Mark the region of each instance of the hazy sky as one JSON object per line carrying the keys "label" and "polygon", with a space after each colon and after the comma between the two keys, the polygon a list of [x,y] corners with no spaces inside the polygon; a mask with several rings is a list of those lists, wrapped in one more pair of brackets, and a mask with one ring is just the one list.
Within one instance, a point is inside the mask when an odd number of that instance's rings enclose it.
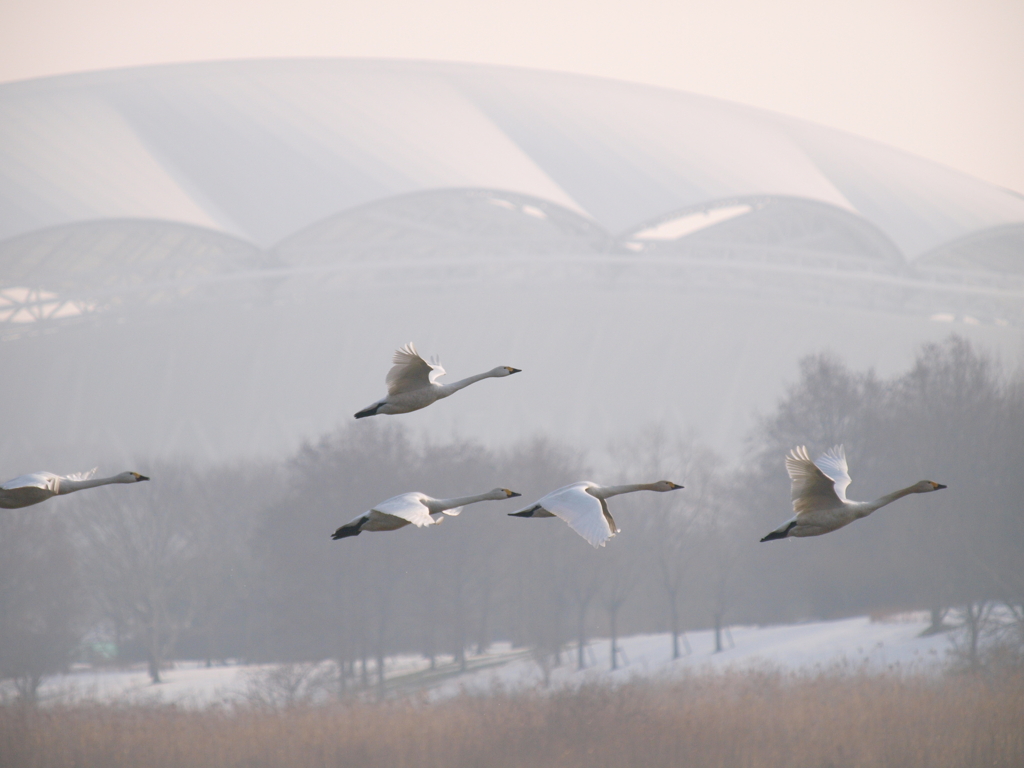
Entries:
{"label": "hazy sky", "polygon": [[297,56],[405,58],[503,64],[597,75],[711,95],[800,117],[888,143],[1024,194],[1024,0],[771,0],[718,0],[714,2],[571,0],[366,0],[355,2],[313,0],[0,0],[0,82],[71,72],[156,63],[236,58]]}

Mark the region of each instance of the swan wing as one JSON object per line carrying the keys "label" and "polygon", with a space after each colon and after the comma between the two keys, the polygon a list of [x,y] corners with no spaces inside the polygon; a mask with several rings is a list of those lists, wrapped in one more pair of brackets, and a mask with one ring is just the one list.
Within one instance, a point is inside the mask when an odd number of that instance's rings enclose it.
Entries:
{"label": "swan wing", "polygon": [[798,516],[805,513],[826,509],[831,509],[841,506],[842,502],[836,492],[834,481],[826,475],[810,459],[805,446],[797,446],[786,457],[786,468],[791,480],[791,495],[794,510]]}
{"label": "swan wing", "polygon": [[847,502],[846,491],[851,481],[843,445],[837,445],[827,451],[821,456],[816,459],[815,463],[822,472],[834,482],[834,490],[838,498],[843,502]]}
{"label": "swan wing", "polygon": [[444,369],[438,364],[430,364],[420,356],[411,342],[396,351],[393,357],[393,365],[386,377],[386,384],[389,395],[395,395],[433,385],[437,378],[445,374]]}
{"label": "swan wing", "polygon": [[90,470],[67,475],[66,479],[74,481],[80,481],[87,480],[94,476],[99,467],[95,467]]}
{"label": "swan wing", "polygon": [[371,510],[403,519],[417,527],[421,527],[434,524],[435,520],[430,515],[429,510],[423,502],[424,494],[416,493],[408,493],[394,497],[374,506]]}
{"label": "swan wing", "polygon": [[14,478],[0,485],[0,490],[6,491],[27,488],[37,488],[43,490],[52,490],[54,482],[58,476],[48,472],[39,472],[25,475]]}
{"label": "swan wing", "polygon": [[565,521],[571,528],[595,548],[605,546],[606,542],[618,531],[609,525],[610,514],[606,518],[606,508],[600,500],[586,492],[587,483],[578,483],[551,493],[536,502],[544,509]]}

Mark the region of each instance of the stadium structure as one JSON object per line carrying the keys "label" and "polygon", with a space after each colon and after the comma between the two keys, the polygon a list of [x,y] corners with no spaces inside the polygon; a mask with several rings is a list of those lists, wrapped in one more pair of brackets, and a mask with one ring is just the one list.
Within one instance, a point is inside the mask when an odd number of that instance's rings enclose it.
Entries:
{"label": "stadium structure", "polygon": [[650,423],[692,429],[728,455],[737,455],[754,411],[772,407],[804,354],[829,348],[848,363],[890,372],[908,364],[919,343],[959,332],[1016,361],[1024,339],[1024,197],[877,143],[794,119],[705,97],[590,77],[476,65],[360,60],[262,60],[136,68],[0,85],[0,462],[9,476],[43,467],[57,471],[80,469],[95,456],[108,461],[183,455],[211,460],[282,454],[332,428],[381,395],[392,349],[412,339],[424,354],[440,353],[452,379],[505,364],[525,370],[513,380],[480,384],[402,421],[438,436],[463,435],[493,446],[539,433],[598,448]]}

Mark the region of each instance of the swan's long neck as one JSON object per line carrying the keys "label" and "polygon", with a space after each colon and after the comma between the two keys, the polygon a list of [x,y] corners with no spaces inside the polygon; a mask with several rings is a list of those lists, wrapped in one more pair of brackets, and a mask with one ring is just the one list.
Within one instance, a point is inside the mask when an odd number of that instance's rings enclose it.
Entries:
{"label": "swan's long neck", "polygon": [[495,498],[491,492],[463,497],[448,499],[434,499],[424,502],[427,506],[431,513],[435,513],[475,503],[486,500],[492,500]]}
{"label": "swan's long neck", "polygon": [[861,517],[865,516],[903,497],[911,494],[915,492],[915,487],[911,486],[883,496],[871,502],[862,502],[859,512]]}
{"label": "swan's long neck", "polygon": [[646,483],[644,484],[633,484],[617,486],[591,488],[587,489],[588,493],[599,499],[606,499],[618,495],[637,491],[648,490],[655,490],[655,484]]}
{"label": "swan's long neck", "polygon": [[446,397],[453,393],[481,380],[494,376],[494,372],[488,371],[448,384],[440,386],[442,397]]}
{"label": "swan's long neck", "polygon": [[119,475],[105,478],[97,478],[82,480],[74,480],[66,478],[61,478],[59,484],[58,495],[62,495],[84,489],[124,482],[124,481]]}

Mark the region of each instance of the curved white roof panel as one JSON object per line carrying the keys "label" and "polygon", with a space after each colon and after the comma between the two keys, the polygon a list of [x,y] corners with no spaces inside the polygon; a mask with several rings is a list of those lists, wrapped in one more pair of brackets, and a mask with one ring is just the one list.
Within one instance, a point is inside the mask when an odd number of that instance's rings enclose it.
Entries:
{"label": "curved white roof panel", "polygon": [[985,229],[1024,222],[1024,198],[915,157],[840,132],[703,97],[588,77],[469,65],[349,60],[271,60],[163,66],[42,79],[0,86],[0,240],[54,225],[108,219],[159,219],[213,229],[267,248],[318,221],[370,202],[414,192],[471,188],[504,190],[549,201],[587,217],[610,233],[622,233],[676,211],[715,201],[761,195],[801,198],[838,207],[867,220],[909,259]]}

